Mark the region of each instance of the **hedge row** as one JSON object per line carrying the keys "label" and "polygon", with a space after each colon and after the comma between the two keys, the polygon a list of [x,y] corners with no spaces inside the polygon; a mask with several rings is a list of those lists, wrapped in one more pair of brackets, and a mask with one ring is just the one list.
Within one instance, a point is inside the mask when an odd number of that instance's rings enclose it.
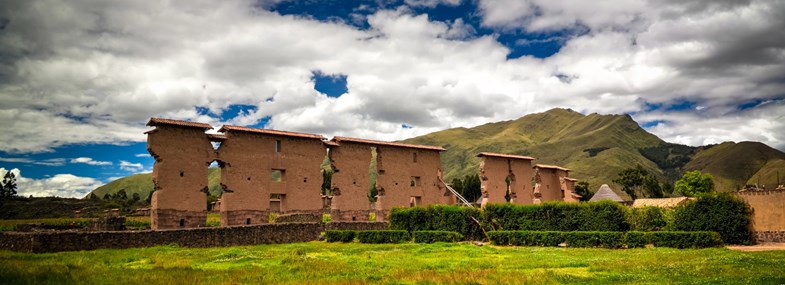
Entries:
{"label": "hedge row", "polygon": [[487,205],[485,209],[485,219],[494,230],[562,231],[627,231],[630,227],[625,218],[627,208],[621,204],[610,201],[602,201],[590,203],[576,203],[548,202],[541,205],[529,205],[495,204]]}
{"label": "hedge row", "polygon": [[[751,210],[744,201],[725,193],[722,193],[701,198],[670,210],[652,207],[630,209],[618,203],[608,201],[581,203],[549,202],[537,205],[490,204],[482,211],[478,209],[458,206],[434,205],[426,207],[400,208],[392,209],[390,215],[390,229],[403,230],[410,232],[429,230],[454,231],[460,233],[468,240],[485,240],[482,226],[487,230],[570,231],[708,231],[718,232],[725,244],[749,244],[754,242],[751,227]],[[477,223],[473,219],[480,220],[482,227]]]}
{"label": "hedge row", "polygon": [[463,236],[459,233],[450,231],[415,231],[413,234],[414,242],[419,243],[424,243],[447,242],[457,242],[463,240]]}
{"label": "hedge row", "polygon": [[369,230],[367,231],[357,231],[356,235],[360,243],[370,243],[374,244],[385,243],[400,243],[407,242],[411,241],[411,236],[407,231],[399,230]]}
{"label": "hedge row", "polygon": [[688,202],[685,206],[675,208],[673,214],[673,223],[668,229],[678,231],[714,231],[719,233],[724,243],[729,244],[750,244],[754,243],[753,234],[751,230],[752,219],[751,216],[752,210],[744,201],[727,193],[721,193],[716,195],[703,197],[695,201]]}
{"label": "hedge row", "polygon": [[402,230],[410,232],[439,230],[437,231],[450,231],[460,233],[465,239],[472,240],[481,240],[485,238],[481,226],[471,218],[482,221],[482,214],[480,209],[467,207],[444,205],[432,205],[427,207],[397,208],[393,208],[390,213],[390,229],[395,230]]}
{"label": "hedge row", "polygon": [[398,243],[411,241],[412,235],[415,242],[420,243],[449,242],[456,242],[460,241],[464,238],[460,233],[448,231],[416,231],[410,236],[408,232],[399,230],[379,230],[365,231],[343,230],[327,230],[324,235],[326,242],[353,242],[356,236],[361,243]]}
{"label": "hedge row", "polygon": [[354,240],[357,231],[349,230],[329,230],[325,232],[325,240],[328,242],[351,242]]}
{"label": "hedge row", "polygon": [[628,247],[626,248],[643,247],[647,244],[652,244],[657,247],[690,248],[696,248],[717,247],[723,244],[719,234],[715,232],[679,232],[675,231],[649,232],[639,232],[635,231],[625,232],[574,231],[570,232],[554,231],[493,231],[488,233],[492,242],[497,245],[538,246],[557,246],[563,242],[570,247],[594,247],[617,248]]}

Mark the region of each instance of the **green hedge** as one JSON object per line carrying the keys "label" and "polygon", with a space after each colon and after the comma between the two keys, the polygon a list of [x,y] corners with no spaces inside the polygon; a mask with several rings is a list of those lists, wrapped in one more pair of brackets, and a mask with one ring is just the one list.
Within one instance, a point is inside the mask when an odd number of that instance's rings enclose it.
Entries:
{"label": "green hedge", "polygon": [[399,230],[371,230],[367,231],[358,231],[356,235],[360,243],[400,243],[407,242],[411,241],[411,237],[407,231]]}
{"label": "green hedge", "polygon": [[414,242],[419,243],[449,242],[457,242],[463,240],[463,236],[459,233],[450,231],[415,231],[413,234]]}
{"label": "green hedge", "polygon": [[751,209],[744,201],[727,193],[722,193],[714,195],[702,197],[696,201],[690,201],[685,205],[674,209],[674,220],[669,230],[680,231],[713,231],[719,233],[724,243],[729,244],[750,244],[754,243],[753,236],[751,229]]}
{"label": "green hedge", "polygon": [[390,229],[407,231],[411,233],[418,231],[450,231],[460,233],[465,239],[474,240],[481,240],[485,238],[481,227],[472,218],[482,221],[482,214],[480,210],[475,208],[445,205],[433,205],[426,207],[398,208],[393,208],[390,213],[389,224]]}
{"label": "green hedge", "polygon": [[485,220],[494,230],[519,230],[542,231],[627,231],[630,227],[625,218],[626,206],[610,201],[599,201],[601,202],[581,203],[549,202],[538,205],[489,204],[485,209]]}
{"label": "green hedge", "polygon": [[674,231],[664,231],[662,232],[650,232],[646,233],[648,243],[652,244],[656,247],[690,248],[698,248],[717,247],[723,244],[721,237],[717,232],[695,231],[690,232]]}
{"label": "green hedge", "polygon": [[594,231],[590,232],[576,231],[567,232],[549,231],[493,231],[488,233],[492,242],[497,245],[536,246],[557,246],[562,243],[572,247],[594,247],[617,248],[627,247],[628,248],[643,247],[647,244],[652,244],[657,247],[690,248],[697,248],[716,247],[723,244],[718,233],[714,232],[634,232],[600,232]]}
{"label": "green hedge", "polygon": [[563,234],[566,232],[550,231],[490,231],[488,234],[492,242],[497,245],[535,246],[558,246],[563,240]]}
{"label": "green hedge", "polygon": [[672,218],[671,211],[669,210],[658,207],[650,207],[636,208],[631,208],[627,210],[626,220],[630,226],[630,230],[637,231],[653,231],[666,230],[670,220],[672,223]]}
{"label": "green hedge", "polygon": [[630,231],[625,233],[624,238],[624,244],[629,248],[641,248],[645,246],[648,242],[647,232],[634,231]]}
{"label": "green hedge", "polygon": [[325,232],[325,240],[328,242],[352,242],[357,234],[357,231],[349,230],[329,230]]}
{"label": "green hedge", "polygon": [[616,248],[620,248],[624,246],[624,232],[609,232],[589,231],[585,232],[579,231],[574,232],[565,232],[563,235],[564,242],[570,247],[595,247]]}

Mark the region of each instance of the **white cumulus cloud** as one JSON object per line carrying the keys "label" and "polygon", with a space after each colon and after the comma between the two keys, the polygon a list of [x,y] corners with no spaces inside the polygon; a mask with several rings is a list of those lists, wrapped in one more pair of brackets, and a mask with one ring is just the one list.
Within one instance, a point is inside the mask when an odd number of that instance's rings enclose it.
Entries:
{"label": "white cumulus cloud", "polygon": [[108,161],[98,161],[91,159],[93,158],[85,157],[77,157],[79,158],[74,158],[70,160],[70,163],[79,163],[91,165],[112,165],[112,162]]}
{"label": "white cumulus cloud", "polygon": [[[71,198],[83,198],[90,192],[104,183],[96,179],[88,177],[81,177],[70,174],[57,174],[48,178],[34,179],[23,177],[18,169],[12,169],[11,171],[16,174],[17,180],[17,194],[21,196],[29,196],[46,197],[53,196]],[[6,171],[4,168],[0,168],[0,175],[5,175]]]}

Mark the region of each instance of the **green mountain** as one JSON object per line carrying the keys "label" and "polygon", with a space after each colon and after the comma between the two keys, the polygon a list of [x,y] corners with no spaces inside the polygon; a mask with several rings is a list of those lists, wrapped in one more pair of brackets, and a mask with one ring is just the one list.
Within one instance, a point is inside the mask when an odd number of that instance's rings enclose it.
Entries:
{"label": "green mountain", "polygon": [[[713,174],[718,191],[733,191],[747,184],[763,184],[769,189],[775,187],[779,176],[785,182],[785,153],[758,142],[725,143],[717,145],[694,147],[668,143],[643,129],[628,115],[604,115],[596,114],[584,115],[568,109],[553,109],[542,113],[530,114],[515,120],[491,123],[471,128],[452,128],[402,141],[408,143],[441,146],[447,150],[441,155],[445,181],[477,173],[479,164],[476,154],[483,152],[492,152],[531,156],[536,158],[534,163],[559,165],[572,169],[571,177],[590,182],[591,191],[596,191],[601,184],[611,184],[620,171],[640,165],[663,181],[674,182],[687,170],[699,170]],[[101,198],[106,193],[114,193],[125,188],[128,195],[139,191],[141,197],[146,197],[153,187],[150,174],[138,174],[116,180],[93,191]],[[214,196],[220,193],[220,170],[211,167],[209,174],[209,189]]]}
{"label": "green mountain", "polygon": [[686,169],[695,169],[712,174],[715,178],[715,186],[719,189],[730,191],[742,188],[746,185],[757,185],[762,188],[764,184],[768,190],[776,187],[778,172],[781,177],[785,179],[785,153],[779,151],[759,142],[742,142],[738,143],[726,142],[697,152],[690,162],[686,164]]}
{"label": "green mountain", "polygon": [[653,162],[642,156],[639,149],[666,144],[661,139],[645,131],[627,115],[602,115],[596,114],[584,115],[568,109],[553,109],[547,112],[528,115],[515,120],[487,124],[471,128],[460,128],[450,129],[406,140],[404,142],[444,146],[447,150],[442,155],[443,165],[447,181],[464,175],[476,173],[479,165],[479,159],[475,156],[480,152],[492,152],[531,156],[537,158],[533,163],[558,165],[573,169],[571,176],[589,182],[592,188],[609,182],[622,170],[639,164],[658,176],[664,177],[663,171]]}
{"label": "green mountain", "polygon": [[[115,194],[121,190],[125,190],[128,197],[132,197],[133,193],[138,193],[142,199],[146,199],[153,190],[154,186],[152,180],[152,173],[142,173],[121,178],[97,188],[91,192],[101,198],[106,194]],[[208,169],[208,188],[211,195],[219,196],[222,191],[220,184],[220,169],[214,167]]]}

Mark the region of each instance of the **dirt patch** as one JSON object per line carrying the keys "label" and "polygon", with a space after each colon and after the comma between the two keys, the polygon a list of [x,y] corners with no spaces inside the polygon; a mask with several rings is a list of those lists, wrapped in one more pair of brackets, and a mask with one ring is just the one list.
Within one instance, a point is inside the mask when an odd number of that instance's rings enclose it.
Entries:
{"label": "dirt patch", "polygon": [[785,250],[785,243],[761,243],[756,245],[750,246],[746,246],[736,245],[728,246],[726,247],[733,250],[746,251],[762,251],[781,250]]}

